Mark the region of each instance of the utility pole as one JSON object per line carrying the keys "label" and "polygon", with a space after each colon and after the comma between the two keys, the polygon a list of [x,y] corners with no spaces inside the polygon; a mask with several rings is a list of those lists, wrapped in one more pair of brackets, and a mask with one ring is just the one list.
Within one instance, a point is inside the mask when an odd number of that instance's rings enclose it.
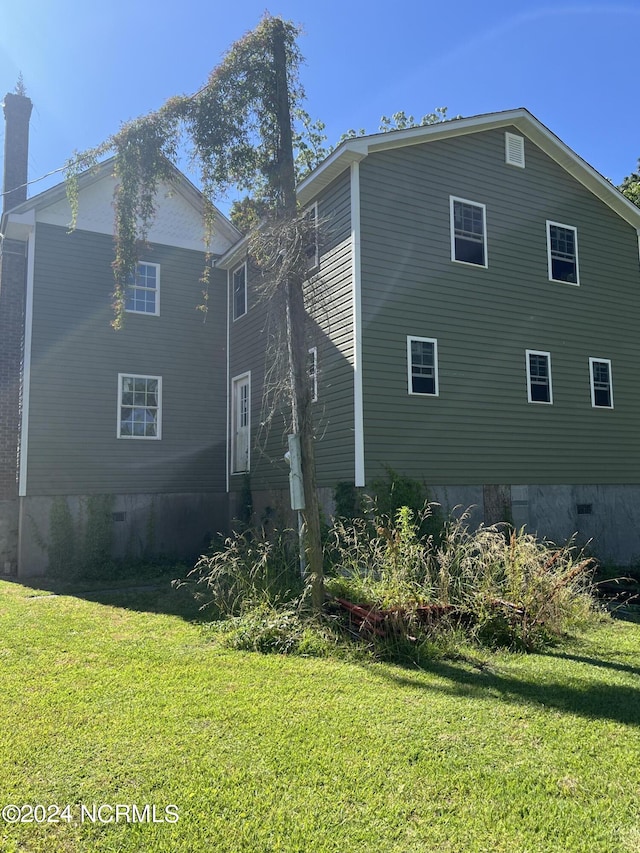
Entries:
{"label": "utility pole", "polygon": [[[311,392],[307,369],[307,354],[306,337],[307,317],[304,301],[303,280],[297,275],[291,275],[286,282],[286,333],[289,367],[289,376],[293,431],[300,436],[300,449],[305,508],[302,510],[304,543],[311,586],[312,608],[318,612],[322,607],[324,598],[322,543],[321,545],[319,504],[316,484],[314,432],[311,402]],[[286,221],[294,221],[298,216],[295,177],[284,31],[282,21],[277,21],[273,33],[273,51],[276,88],[276,112],[278,123],[277,179],[279,183],[279,217]]]}

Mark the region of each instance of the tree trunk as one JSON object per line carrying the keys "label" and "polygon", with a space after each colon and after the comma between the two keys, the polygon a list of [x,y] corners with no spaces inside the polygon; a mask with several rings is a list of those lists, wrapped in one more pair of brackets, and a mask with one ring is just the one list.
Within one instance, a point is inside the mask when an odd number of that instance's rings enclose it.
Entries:
{"label": "tree trunk", "polygon": [[[320,529],[320,514],[315,472],[314,436],[310,389],[307,368],[307,343],[306,336],[307,318],[302,282],[289,280],[286,286],[287,335],[293,428],[300,436],[301,462],[305,504],[303,512],[304,527],[303,531],[311,588],[312,608],[318,612],[322,607],[324,599],[323,558]],[[281,206],[279,213],[282,218],[292,220],[297,216],[297,205],[288,84],[286,70],[286,56],[282,23],[275,29],[273,46],[279,138],[278,155],[278,176]]]}

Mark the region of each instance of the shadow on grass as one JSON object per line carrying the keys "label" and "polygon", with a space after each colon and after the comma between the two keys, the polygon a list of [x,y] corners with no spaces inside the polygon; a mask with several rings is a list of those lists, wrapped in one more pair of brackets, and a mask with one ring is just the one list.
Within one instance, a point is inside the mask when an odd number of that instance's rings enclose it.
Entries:
{"label": "shadow on grass", "polygon": [[[447,684],[428,684],[403,672],[399,672],[392,669],[381,669],[382,674],[399,685],[429,692],[439,692],[451,696],[478,699],[498,696],[506,702],[577,715],[592,720],[606,719],[632,726],[640,726],[640,689],[592,679],[582,687],[560,682],[528,681],[487,670],[473,671],[460,664],[441,661],[429,664],[427,672],[447,680]],[[569,655],[557,655],[566,659],[607,667],[609,662],[597,659],[582,658]],[[639,670],[623,665],[610,665],[615,669],[635,674]]]}
{"label": "shadow on grass", "polygon": [[[585,664],[596,667],[608,669],[640,676],[640,667],[636,667],[626,664],[588,656],[578,655],[554,650],[552,651],[542,652],[545,656],[567,660]],[[639,719],[640,717],[640,708],[639,710]]]}
{"label": "shadow on grass", "polygon": [[188,585],[177,589],[171,584],[174,579],[184,579],[190,567],[180,566],[149,567],[128,576],[116,575],[98,580],[78,578],[72,580],[41,577],[16,579],[8,578],[3,579],[33,590],[34,596],[51,594],[79,598],[105,605],[143,612],[151,612],[177,616],[189,621],[211,621],[212,617],[207,610],[200,610],[201,604],[195,599]]}

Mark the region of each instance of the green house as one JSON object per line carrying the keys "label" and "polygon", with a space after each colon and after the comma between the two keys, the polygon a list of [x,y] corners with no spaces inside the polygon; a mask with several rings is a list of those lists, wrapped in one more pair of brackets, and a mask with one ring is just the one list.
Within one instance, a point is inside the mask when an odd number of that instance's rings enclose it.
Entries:
{"label": "green house", "polygon": [[[640,392],[635,361],[640,318],[639,209],[523,108],[346,140],[298,188],[300,205],[317,221],[316,242],[308,247],[309,371],[316,425],[317,478],[326,515],[330,515],[337,483],[368,489],[388,468],[424,482],[431,496],[447,507],[471,507],[474,520],[490,522],[505,518],[559,541],[575,533],[601,556],[622,563],[640,557]],[[282,351],[282,307],[265,297],[262,276],[249,256],[247,240],[219,213],[213,244],[203,246],[202,196],[180,173],[158,193],[156,219],[127,292],[126,323],[119,333],[112,330],[113,170],[109,161],[81,178],[78,227],[69,234],[70,211],[63,184],[30,199],[12,194],[2,217],[3,245],[0,272],[0,571],[30,575],[51,569],[61,528],[72,530],[73,559],[82,560],[99,516],[111,554],[121,557],[166,553],[190,557],[241,513],[249,487],[258,519],[288,516],[287,419],[275,396]],[[200,311],[205,249],[213,256],[206,321]],[[5,190],[25,181],[6,167],[26,153],[5,148]],[[6,100],[7,140],[21,139],[11,128]]]}
{"label": "green house", "polygon": [[[576,533],[604,557],[626,562],[640,556],[640,404],[635,359],[640,319],[639,210],[524,108],[347,140],[299,186],[299,200],[319,222],[319,247],[310,269],[310,309],[316,322],[308,342],[315,397],[318,475],[328,512],[336,482],[369,488],[389,468],[425,482],[431,495],[447,507],[475,507],[474,518],[491,522],[505,517],[558,541]],[[242,241],[216,264],[228,271],[230,430],[228,481],[231,493],[239,490],[248,469],[258,505],[278,505],[274,491],[286,487],[283,432],[272,422],[270,436],[264,434],[265,348],[269,349],[269,308],[260,297],[260,276],[253,279]],[[239,408],[242,393],[251,400],[242,429]]]}

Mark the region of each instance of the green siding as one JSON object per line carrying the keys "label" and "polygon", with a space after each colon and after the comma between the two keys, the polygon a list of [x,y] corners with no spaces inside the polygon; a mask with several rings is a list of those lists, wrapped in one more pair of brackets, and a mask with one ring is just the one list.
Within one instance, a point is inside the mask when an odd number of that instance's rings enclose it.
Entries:
{"label": "green siding", "polygon": [[[640,282],[637,232],[527,140],[525,170],[504,164],[504,131],[489,131],[370,155],[361,166],[364,421],[367,480],[377,475],[383,463],[436,484],[526,483],[619,483],[640,481],[639,400],[637,377],[637,331],[640,321]],[[487,205],[488,269],[457,264],[450,257],[449,195]],[[547,268],[546,219],[578,227],[580,287],[549,281]],[[406,335],[438,339],[440,394],[438,398],[411,396],[407,393]],[[551,352],[554,405],[544,406],[527,403],[525,349]],[[590,356],[612,359],[615,410],[591,408],[588,360]]]}
{"label": "green siding", "polygon": [[[316,416],[318,486],[333,486],[337,480],[353,478],[353,302],[351,278],[351,237],[349,180],[346,174],[329,186],[318,200],[318,213],[323,235],[318,273],[309,284],[308,299],[313,323],[307,344],[318,348],[318,401],[313,405]],[[261,299],[259,272],[249,269],[248,313],[234,322],[229,306],[230,357],[229,379],[251,371],[251,423],[252,427],[251,480],[253,489],[288,488],[288,468],[283,458],[287,447],[287,421],[282,412],[273,412],[268,404],[264,406],[265,361],[271,369],[275,359],[274,337],[283,322],[283,306]],[[243,477],[232,475],[229,482],[232,492],[241,488]]]}
{"label": "green siding", "polygon": [[[123,330],[116,333],[110,326],[111,310],[113,242],[108,236],[38,224],[36,242],[28,454],[27,495],[114,493],[205,492],[224,491],[225,419],[225,318],[222,311],[209,311],[206,322],[196,307],[201,300],[203,253],[152,244],[140,258],[161,265],[160,316],[127,314]],[[117,439],[117,373],[160,375],[163,381],[162,432],[161,441]],[[221,274],[214,272],[211,288],[220,287]]]}

